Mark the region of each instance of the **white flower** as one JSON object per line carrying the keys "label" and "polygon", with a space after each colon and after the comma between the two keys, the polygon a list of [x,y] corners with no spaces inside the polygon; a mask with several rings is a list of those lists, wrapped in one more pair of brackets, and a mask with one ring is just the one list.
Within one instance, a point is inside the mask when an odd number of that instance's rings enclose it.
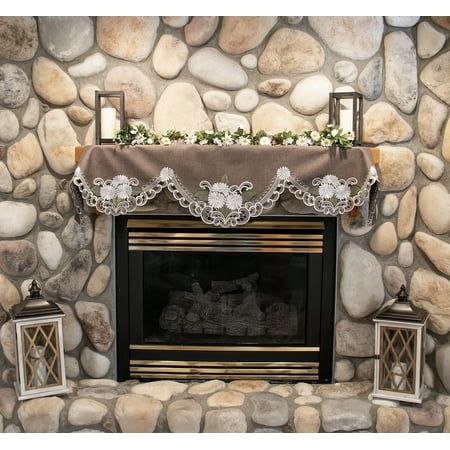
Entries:
{"label": "white flower", "polygon": [[329,199],[333,197],[335,193],[335,190],[333,186],[329,184],[324,184],[319,187],[319,195],[324,198],[327,199]]}
{"label": "white flower", "polygon": [[208,196],[208,203],[212,208],[217,209],[224,207],[225,203],[225,197],[222,193],[218,192],[210,192]]}
{"label": "white flower", "polygon": [[211,192],[218,192],[223,194],[226,195],[230,192],[230,188],[229,187],[226,183],[222,182],[217,182],[213,184],[211,188]]}
{"label": "white flower", "polygon": [[111,185],[116,188],[120,185],[129,183],[129,179],[127,176],[123,175],[116,175],[112,180]]}
{"label": "white flower", "polygon": [[130,131],[130,134],[134,135],[138,133],[138,131],[136,127],[134,126],[133,125]]}
{"label": "white flower", "polygon": [[232,145],[234,144],[233,139],[231,135],[225,135],[223,142],[223,144],[227,146]]}
{"label": "white flower", "polygon": [[219,146],[222,146],[223,144],[220,138],[214,138],[213,141],[213,143]]}
{"label": "white flower", "polygon": [[132,188],[130,185],[124,184],[122,185],[120,185],[117,189],[117,197],[121,199],[127,199],[132,193]]}
{"label": "white flower", "polygon": [[162,137],[160,141],[161,145],[170,145],[171,143],[171,141],[169,137],[163,136],[165,137]]}
{"label": "white flower", "polygon": [[242,206],[243,200],[241,195],[235,192],[230,194],[226,197],[226,204],[227,208],[233,211],[238,209]]}
{"label": "white flower", "polygon": [[292,142],[294,142],[292,137],[290,137],[288,138],[283,140],[283,145],[290,145],[294,143]]}
{"label": "white flower", "polygon": [[163,167],[165,168],[161,169],[160,176],[161,181],[165,182],[167,181],[174,176],[174,174],[173,169],[167,167]]}
{"label": "white flower", "polygon": [[200,145],[204,145],[208,144],[208,140],[204,139],[199,142]]}
{"label": "white flower", "polygon": [[287,167],[283,166],[284,167],[280,167],[277,171],[277,176],[282,180],[288,180],[291,175],[290,171]]}
{"label": "white flower", "polygon": [[325,184],[330,184],[334,186],[338,186],[339,184],[339,180],[337,176],[335,175],[328,174],[322,178],[322,183]]}
{"label": "white flower", "polygon": [[331,134],[334,138],[335,137],[338,135],[339,131],[338,129],[335,129],[331,130]]}
{"label": "white flower", "polygon": [[318,141],[320,138],[320,133],[316,131],[312,131],[311,134],[311,139],[315,140],[313,141]]}
{"label": "white flower", "polygon": [[241,136],[240,138],[239,136],[238,143],[240,145],[249,145],[251,144],[251,140],[249,138]]}
{"label": "white flower", "polygon": [[339,200],[343,200],[349,197],[351,192],[350,188],[348,185],[344,184],[341,184],[335,188],[335,195]]}
{"label": "white flower", "polygon": [[214,132],[210,130],[206,130],[205,133],[205,134],[209,135],[213,135],[214,133]]}
{"label": "white flower", "polygon": [[111,200],[116,197],[116,190],[113,186],[109,185],[103,185],[100,189],[100,196],[106,200]]}
{"label": "white flower", "polygon": [[146,141],[146,144],[150,145],[154,144],[154,139],[152,137],[148,137]]}
{"label": "white flower", "polygon": [[297,140],[296,141],[296,145],[299,146],[308,146],[312,144],[312,140],[305,136],[299,136]]}
{"label": "white flower", "polygon": [[327,138],[323,138],[322,140],[321,138],[320,144],[323,146],[328,147],[333,145],[331,144],[333,144],[331,140]]}
{"label": "white flower", "polygon": [[186,145],[187,144],[195,144],[197,141],[197,136],[194,134],[188,134],[185,138]]}
{"label": "white flower", "polygon": [[354,132],[350,130],[350,132],[349,130],[346,134],[347,139],[351,140],[352,141],[353,141],[355,137]]}
{"label": "white flower", "polygon": [[259,144],[262,145],[268,145],[268,146],[272,145],[271,140],[271,138],[267,136],[264,136],[260,138]]}

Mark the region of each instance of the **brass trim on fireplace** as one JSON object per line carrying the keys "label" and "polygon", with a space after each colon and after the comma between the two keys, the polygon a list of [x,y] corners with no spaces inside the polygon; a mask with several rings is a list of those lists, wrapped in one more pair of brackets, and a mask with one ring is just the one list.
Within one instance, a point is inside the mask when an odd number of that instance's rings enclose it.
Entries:
{"label": "brass trim on fireplace", "polygon": [[[306,374],[298,375],[293,374],[287,375],[263,374],[254,375],[236,374],[221,375],[218,378],[217,374],[189,374],[189,380],[195,379],[200,380],[210,379],[233,380],[245,379],[254,380],[270,380],[275,381],[279,380],[294,381],[319,381],[319,375]],[[130,378],[151,379],[179,379],[186,380],[187,378],[186,374],[159,373],[157,374],[146,373],[130,372]]]}
{"label": "brass trim on fireplace", "polygon": [[143,373],[182,373],[187,374],[196,373],[203,374],[203,373],[220,375],[221,374],[238,374],[247,375],[258,374],[262,371],[266,372],[269,371],[274,375],[281,374],[283,375],[288,374],[317,374],[319,369],[311,369],[301,368],[297,369],[273,368],[251,368],[247,369],[233,368],[218,368],[180,367],[175,368],[171,367],[157,367],[135,366],[130,366],[131,371]]}
{"label": "brass trim on fireplace", "polygon": [[164,345],[134,344],[130,344],[129,349],[132,350],[160,350],[189,351],[200,351],[223,352],[249,352],[247,351],[256,352],[319,352],[321,347],[287,347],[249,346],[216,346],[184,345]]}
{"label": "brass trim on fireplace", "polygon": [[130,365],[139,366],[171,366],[175,367],[182,366],[215,367],[232,367],[236,366],[249,367],[254,367],[262,365],[265,367],[270,367],[272,366],[278,368],[281,366],[290,366],[298,368],[305,368],[319,367],[319,362],[313,362],[262,362],[258,361],[254,362],[244,361],[231,362],[197,361],[179,361],[169,360],[171,361],[163,360],[154,361],[148,360],[130,360]]}

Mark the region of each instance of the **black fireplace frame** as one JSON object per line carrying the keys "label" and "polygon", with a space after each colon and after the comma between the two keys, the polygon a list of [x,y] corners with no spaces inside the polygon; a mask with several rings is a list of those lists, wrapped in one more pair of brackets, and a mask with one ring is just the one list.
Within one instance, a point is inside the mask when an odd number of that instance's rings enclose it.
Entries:
{"label": "black fireplace frame", "polygon": [[[321,304],[309,305],[317,310],[314,315],[320,317],[319,327],[314,326],[320,343],[320,351],[315,354],[304,351],[300,353],[286,351],[282,357],[282,361],[310,361],[318,357],[319,368],[318,377],[307,381],[319,383],[332,383],[332,376],[334,349],[334,329],[336,282],[337,222],[336,217],[301,216],[295,215],[283,216],[264,216],[263,220],[275,220],[280,221],[297,219],[324,223],[323,236],[323,252],[333,257],[322,258],[322,265],[321,280],[318,273],[310,275],[309,282],[321,287]],[[165,360],[170,358],[169,352],[162,350],[144,350],[136,351],[132,349],[131,335],[133,335],[133,324],[130,324],[129,298],[130,294],[130,285],[139,281],[139,274],[133,273],[129,274],[130,255],[127,223],[129,219],[144,220],[152,219],[159,220],[199,220],[186,215],[155,215],[140,215],[120,216],[115,218],[115,248],[116,280],[117,380],[124,381],[131,378],[130,361],[134,358],[146,358],[150,360]],[[179,356],[181,360],[188,361],[193,357],[193,351],[180,349]],[[222,352],[223,357],[222,361],[235,361],[236,352]],[[266,360],[277,362],[277,353],[266,352]],[[208,361],[210,353],[197,351],[195,357],[201,357]],[[258,362],[258,352],[255,352],[254,360]],[[248,360],[253,361],[251,353]],[[321,314],[325,309],[328,314]],[[142,375],[139,379],[147,379]]]}

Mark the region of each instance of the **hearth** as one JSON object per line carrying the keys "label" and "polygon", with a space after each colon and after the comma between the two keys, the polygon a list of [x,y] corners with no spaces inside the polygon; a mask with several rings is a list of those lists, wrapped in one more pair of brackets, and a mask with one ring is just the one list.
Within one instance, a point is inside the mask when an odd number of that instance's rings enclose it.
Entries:
{"label": "hearth", "polygon": [[117,336],[119,379],[242,379],[301,380],[324,383],[331,381],[334,327],[336,236],[336,218],[266,216],[236,229],[218,229],[186,216],[124,216],[116,219]]}

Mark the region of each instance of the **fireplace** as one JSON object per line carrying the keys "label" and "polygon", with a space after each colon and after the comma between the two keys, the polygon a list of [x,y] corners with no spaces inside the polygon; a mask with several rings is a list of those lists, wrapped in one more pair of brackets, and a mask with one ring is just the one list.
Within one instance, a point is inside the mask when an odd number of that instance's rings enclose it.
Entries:
{"label": "fireplace", "polygon": [[178,216],[124,216],[116,219],[116,247],[118,379],[125,380],[130,378],[145,379],[241,379],[300,380],[325,383],[331,382],[333,351],[335,288],[336,218],[266,216],[236,229],[217,229],[192,218]]}

